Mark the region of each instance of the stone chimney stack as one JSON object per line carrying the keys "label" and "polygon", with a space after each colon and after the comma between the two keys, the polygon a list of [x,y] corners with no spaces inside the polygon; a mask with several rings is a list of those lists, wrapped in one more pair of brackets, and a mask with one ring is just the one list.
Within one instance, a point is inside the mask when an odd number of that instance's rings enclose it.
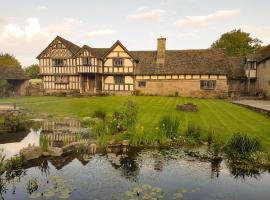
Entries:
{"label": "stone chimney stack", "polygon": [[163,38],[161,37],[157,39],[157,64],[160,65],[164,65],[165,61],[166,44],[166,38]]}

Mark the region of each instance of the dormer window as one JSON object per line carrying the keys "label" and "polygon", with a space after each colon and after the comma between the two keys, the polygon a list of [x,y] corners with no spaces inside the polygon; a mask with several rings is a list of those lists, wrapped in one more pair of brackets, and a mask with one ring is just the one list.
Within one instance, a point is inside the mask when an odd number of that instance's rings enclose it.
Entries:
{"label": "dormer window", "polygon": [[52,60],[53,66],[64,66],[65,64],[64,59],[54,59]]}
{"label": "dormer window", "polygon": [[91,58],[89,57],[85,57],[83,58],[82,59],[82,63],[83,65],[87,65],[87,66],[91,65]]}
{"label": "dormer window", "polygon": [[113,66],[119,66],[117,67],[122,66],[123,66],[123,58],[114,58],[113,61]]}

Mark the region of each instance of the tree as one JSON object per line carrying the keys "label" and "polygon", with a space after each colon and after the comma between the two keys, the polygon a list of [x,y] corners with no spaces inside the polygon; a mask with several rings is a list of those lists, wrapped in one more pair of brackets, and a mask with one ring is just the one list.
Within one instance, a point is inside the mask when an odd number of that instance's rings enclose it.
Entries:
{"label": "tree", "polygon": [[262,47],[261,45],[262,41],[257,38],[252,38],[249,33],[241,31],[241,29],[235,29],[231,31],[223,34],[222,34],[220,38],[211,45],[211,48],[224,48],[229,56],[245,56],[250,53],[255,53],[259,51]]}
{"label": "tree", "polygon": [[7,53],[0,53],[0,65],[11,66],[20,66],[20,62],[15,58],[16,57]]}
{"label": "tree", "polygon": [[37,64],[33,64],[25,68],[25,71],[28,76],[32,79],[36,79],[40,78],[39,73],[39,66]]}

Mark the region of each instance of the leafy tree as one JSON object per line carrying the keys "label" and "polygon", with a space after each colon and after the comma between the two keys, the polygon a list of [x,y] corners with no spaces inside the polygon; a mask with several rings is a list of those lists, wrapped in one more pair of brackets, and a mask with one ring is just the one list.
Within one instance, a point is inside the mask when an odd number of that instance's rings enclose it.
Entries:
{"label": "leafy tree", "polygon": [[36,79],[39,78],[39,68],[37,64],[33,64],[25,68],[25,71],[28,76],[32,79]]}
{"label": "leafy tree", "polygon": [[7,92],[7,90],[11,88],[11,85],[5,80],[0,78],[0,97],[4,96]]}
{"label": "leafy tree", "polygon": [[20,62],[15,58],[16,57],[7,53],[0,53],[0,65],[11,66],[20,66]]}
{"label": "leafy tree", "polygon": [[261,43],[263,42],[257,38],[252,38],[249,33],[241,31],[241,29],[235,29],[231,31],[223,34],[222,34],[220,38],[211,45],[211,48],[224,48],[229,56],[244,56],[248,54],[249,53],[255,53],[262,48]]}

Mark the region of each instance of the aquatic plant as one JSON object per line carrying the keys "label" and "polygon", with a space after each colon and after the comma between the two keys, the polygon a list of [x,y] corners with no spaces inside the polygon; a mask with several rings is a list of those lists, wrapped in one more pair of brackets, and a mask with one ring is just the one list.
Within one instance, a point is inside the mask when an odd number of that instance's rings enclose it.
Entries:
{"label": "aquatic plant", "polygon": [[47,135],[40,135],[39,141],[40,139],[40,145],[42,149],[42,151],[47,152],[49,147],[49,141],[47,137],[45,136]]}
{"label": "aquatic plant", "polygon": [[188,126],[186,131],[185,134],[186,137],[193,139],[198,142],[199,141],[201,136],[199,127],[195,125],[192,123],[188,123]]}
{"label": "aquatic plant", "polygon": [[179,131],[180,121],[178,117],[176,116],[172,116],[166,115],[162,117],[159,122],[159,130],[160,132],[165,134],[166,136],[167,137],[172,139],[173,138],[177,138],[179,135]]}
{"label": "aquatic plant", "polygon": [[38,187],[38,182],[36,178],[32,178],[28,180],[27,184],[26,189],[30,195],[35,191],[37,191],[39,186]]}
{"label": "aquatic plant", "polygon": [[222,144],[220,140],[216,139],[211,143],[211,144],[210,148],[213,155],[213,156],[218,157],[220,153],[222,148]]}
{"label": "aquatic plant", "polygon": [[246,134],[238,133],[234,133],[230,139],[229,140],[226,147],[226,152],[230,155],[237,155],[235,154],[243,155],[258,151],[262,150],[262,146],[261,141],[257,138],[249,136]]}
{"label": "aquatic plant", "polygon": [[4,162],[5,158],[4,151],[3,149],[0,149],[0,174],[1,176],[4,172]]}
{"label": "aquatic plant", "polygon": [[93,134],[98,137],[103,136],[101,135],[106,135],[108,132],[107,125],[106,121],[100,120],[99,120],[93,125],[92,130],[91,128]]}
{"label": "aquatic plant", "polygon": [[123,125],[126,129],[134,127],[136,125],[138,118],[138,105],[134,102],[130,100],[127,100],[123,105],[120,112],[123,117]]}
{"label": "aquatic plant", "polygon": [[162,199],[164,198],[162,189],[158,187],[155,187],[149,184],[143,184],[145,185],[135,187],[130,191],[125,192],[125,195],[130,199],[135,199],[139,200],[148,199]]}
{"label": "aquatic plant", "polygon": [[26,171],[23,168],[23,157],[19,156],[20,155],[15,155],[6,161],[5,168],[5,175],[7,179],[7,180],[11,180],[15,178],[15,177],[19,177]]}

